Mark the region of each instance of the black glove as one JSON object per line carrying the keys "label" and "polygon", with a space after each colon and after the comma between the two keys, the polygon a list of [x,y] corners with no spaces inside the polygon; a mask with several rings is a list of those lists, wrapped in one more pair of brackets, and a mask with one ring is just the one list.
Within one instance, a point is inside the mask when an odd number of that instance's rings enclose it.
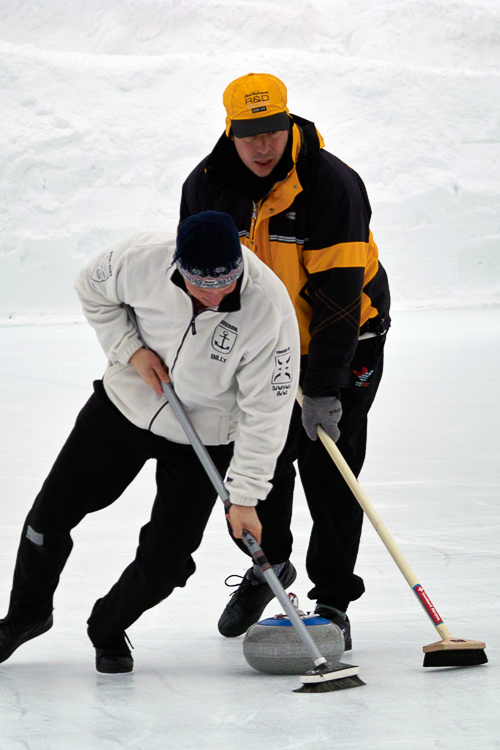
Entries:
{"label": "black glove", "polygon": [[302,408],[302,423],[308,437],[312,440],[317,440],[317,428],[320,424],[327,433],[336,443],[340,436],[338,425],[342,415],[342,408],[340,400],[336,397],[314,397],[304,396]]}

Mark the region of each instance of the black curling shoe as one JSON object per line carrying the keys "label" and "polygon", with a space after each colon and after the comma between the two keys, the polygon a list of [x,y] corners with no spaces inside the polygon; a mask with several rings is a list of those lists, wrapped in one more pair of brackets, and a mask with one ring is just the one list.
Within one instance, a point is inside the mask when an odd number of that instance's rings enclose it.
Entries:
{"label": "black curling shoe", "polygon": [[[246,573],[237,589],[232,595],[219,620],[218,627],[220,634],[226,637],[237,637],[246,632],[250,626],[258,622],[267,604],[274,598],[274,594],[269,587],[267,583],[258,581],[253,574],[251,567]],[[291,563],[287,561],[278,577],[283,587],[286,588],[294,582],[297,574],[295,569]]]}
{"label": "black curling shoe", "polygon": [[318,603],[314,611],[314,613],[324,618],[329,620],[339,627],[344,638],[344,650],[347,651],[352,650],[352,643],[350,623],[349,619],[346,613],[331,606]]}
{"label": "black curling shoe", "polygon": [[133,647],[125,632],[119,636],[102,648],[95,647],[96,653],[96,670],[101,673],[110,674],[133,672],[133,660],[129,646]]}
{"label": "black curling shoe", "polygon": [[5,620],[0,620],[0,663],[6,661],[18,647],[27,641],[40,635],[48,631],[53,626],[53,618],[51,614],[46,620],[30,625],[16,625]]}

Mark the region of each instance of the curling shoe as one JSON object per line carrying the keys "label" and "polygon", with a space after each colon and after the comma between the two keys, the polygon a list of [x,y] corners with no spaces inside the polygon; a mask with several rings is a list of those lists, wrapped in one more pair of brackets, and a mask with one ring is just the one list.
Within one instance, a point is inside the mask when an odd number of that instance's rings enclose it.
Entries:
{"label": "curling shoe", "polygon": [[16,625],[5,620],[0,620],[0,663],[6,661],[20,645],[48,631],[53,626],[53,618],[51,614],[46,620],[30,625]]}
{"label": "curling shoe", "polygon": [[111,641],[104,648],[95,647],[96,653],[96,670],[101,673],[110,674],[133,672],[133,658],[129,647],[134,648],[124,631],[120,636]]}
{"label": "curling shoe", "polygon": [[349,619],[345,612],[328,605],[325,605],[318,602],[316,607],[314,613],[330,621],[339,627],[344,637],[345,651],[352,650],[352,643],[350,623]]}
{"label": "curling shoe", "polygon": [[[219,620],[218,627],[220,634],[226,637],[236,637],[245,633],[250,626],[258,622],[267,604],[274,598],[274,594],[266,582],[261,582],[253,575],[251,567],[246,573],[237,589],[232,595]],[[287,561],[278,577],[284,589],[295,581],[297,573],[291,562]]]}

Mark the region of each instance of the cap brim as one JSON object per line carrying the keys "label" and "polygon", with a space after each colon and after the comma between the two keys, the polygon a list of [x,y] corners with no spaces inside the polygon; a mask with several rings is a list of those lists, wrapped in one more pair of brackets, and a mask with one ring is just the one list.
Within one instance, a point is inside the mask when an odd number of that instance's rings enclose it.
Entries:
{"label": "cap brim", "polygon": [[267,132],[283,130],[290,130],[291,122],[289,115],[285,112],[281,112],[276,114],[265,117],[256,118],[241,120],[231,120],[231,130],[235,137],[242,138]]}

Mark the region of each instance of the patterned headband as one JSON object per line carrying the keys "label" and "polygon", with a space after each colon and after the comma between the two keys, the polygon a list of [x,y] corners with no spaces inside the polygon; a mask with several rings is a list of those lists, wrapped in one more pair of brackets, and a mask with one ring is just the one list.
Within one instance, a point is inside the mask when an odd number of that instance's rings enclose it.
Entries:
{"label": "patterned headband", "polygon": [[182,267],[179,257],[176,261],[176,266],[184,279],[195,286],[206,289],[217,289],[228,286],[237,280],[243,272],[243,260],[241,259],[237,266],[233,269],[229,269],[226,265],[216,268],[212,271],[217,276],[210,276],[202,275],[207,272],[197,268],[192,268],[188,269]]}

